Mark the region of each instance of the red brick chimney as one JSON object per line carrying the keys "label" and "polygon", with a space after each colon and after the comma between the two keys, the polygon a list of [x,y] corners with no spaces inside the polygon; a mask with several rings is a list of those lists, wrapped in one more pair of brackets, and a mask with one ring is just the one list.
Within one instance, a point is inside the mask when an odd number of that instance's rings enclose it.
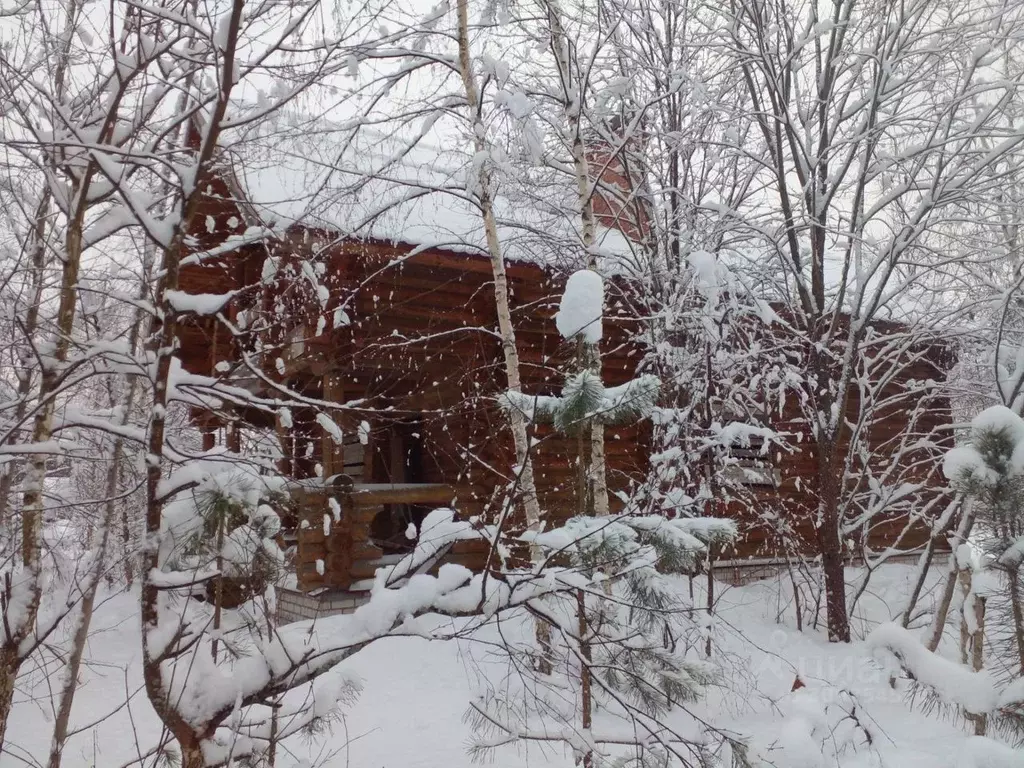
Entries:
{"label": "red brick chimney", "polygon": [[599,225],[609,229],[616,229],[635,242],[642,242],[649,231],[649,219],[646,199],[636,193],[644,188],[638,170],[630,167],[629,154],[642,146],[642,140],[637,136],[630,137],[624,143],[620,140],[612,144],[606,136],[623,137],[625,120],[619,116],[614,116],[607,122],[605,135],[593,133],[587,138],[587,160],[592,179],[598,180],[593,197],[594,212]]}

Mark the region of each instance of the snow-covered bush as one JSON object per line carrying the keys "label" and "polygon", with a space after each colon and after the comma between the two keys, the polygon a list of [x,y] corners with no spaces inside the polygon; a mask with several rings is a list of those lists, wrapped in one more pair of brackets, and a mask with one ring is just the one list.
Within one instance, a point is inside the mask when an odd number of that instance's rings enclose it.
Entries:
{"label": "snow-covered bush", "polygon": [[[954,542],[954,567],[950,573],[950,587],[954,576],[960,586],[960,662],[942,656],[943,648],[928,649],[913,633],[894,624],[878,627],[867,640],[876,657],[896,675],[902,672],[911,680],[911,691],[924,690],[926,706],[960,714],[973,725],[975,735],[998,734],[1011,738],[1018,746],[1024,744],[1024,607],[1021,602],[1021,564],[1024,545],[1021,528],[1024,521],[1024,420],[1004,406],[992,406],[972,420],[969,442],[948,450],[942,469],[953,487],[965,497],[966,516],[975,521],[969,541]],[[983,758],[970,757],[965,764],[976,765]],[[1024,754],[1017,753],[1016,761],[1024,760]]]}
{"label": "snow-covered bush", "polygon": [[1024,420],[1005,406],[994,406],[985,410],[972,421],[970,443],[952,448],[947,454],[943,468],[946,476],[956,489],[972,499],[983,528],[981,542],[989,553],[998,558],[1007,555],[1014,557],[1013,551],[1024,531]]}
{"label": "snow-covered bush", "polygon": [[687,765],[703,759],[730,738],[695,720],[684,731],[666,724],[671,713],[685,713],[685,705],[701,698],[706,688],[720,679],[714,663],[694,651],[703,630],[671,574],[691,571],[706,555],[709,542],[723,543],[735,537],[736,529],[732,521],[706,518],[666,518],[628,515],[573,518],[560,529],[526,537],[532,542],[565,558],[573,570],[587,577],[592,586],[558,593],[536,608],[553,628],[550,647],[551,674],[538,674],[532,660],[536,648],[531,641],[505,644],[510,661],[508,676],[472,703],[468,717],[478,732],[474,750],[480,756],[503,744],[553,740],[566,746],[587,766],[654,766]]}
{"label": "snow-covered bush", "polygon": [[[1024,679],[1018,677],[1007,683],[1000,682],[994,670],[981,669],[975,670],[928,650],[912,632],[894,624],[884,624],[868,637],[868,644],[876,660],[895,677],[901,673],[908,678],[910,693],[922,693],[925,708],[952,714],[961,714],[975,725],[977,736],[987,732],[1008,737],[1017,747],[1024,746]],[[1024,760],[1024,752],[1017,752],[1017,760]]]}
{"label": "snow-covered bush", "polygon": [[190,494],[183,495],[164,510],[166,536],[162,542],[161,570],[167,573],[192,574],[194,584],[212,602],[224,608],[234,608],[249,598],[263,595],[267,587],[278,579],[284,557],[275,539],[281,528],[280,517],[268,501],[281,499],[282,494],[274,490],[272,480],[235,469],[208,474]]}
{"label": "snow-covered bush", "polygon": [[744,757],[753,768],[830,768],[849,756],[858,755],[869,765],[878,765],[876,743],[882,735],[882,730],[852,691],[837,688],[825,683],[815,682],[795,689],[775,702],[775,708],[780,719],[772,721],[770,727],[753,734]]}
{"label": "snow-covered bush", "polygon": [[662,384],[656,376],[644,375],[616,387],[605,387],[599,376],[589,371],[568,376],[560,396],[532,396],[519,392],[505,392],[499,400],[504,409],[521,411],[530,421],[552,423],[559,431],[571,433],[579,430],[582,424],[591,419],[607,425],[625,424],[647,418],[653,412]]}
{"label": "snow-covered bush", "polygon": [[970,443],[949,450],[943,469],[954,487],[967,498],[975,522],[970,541],[979,551],[974,569],[980,573],[975,576],[989,583],[985,587],[986,637],[995,658],[999,658],[1000,678],[1004,683],[1024,676],[1024,586],[1021,567],[1024,562],[1024,419],[1004,406],[992,406],[981,413],[972,421]]}

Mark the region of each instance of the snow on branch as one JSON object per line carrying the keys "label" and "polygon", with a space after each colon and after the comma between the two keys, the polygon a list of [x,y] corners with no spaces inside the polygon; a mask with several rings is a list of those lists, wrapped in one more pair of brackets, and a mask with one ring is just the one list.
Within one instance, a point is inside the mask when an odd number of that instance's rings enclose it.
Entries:
{"label": "snow on branch", "polygon": [[868,638],[867,643],[877,659],[890,669],[905,669],[915,681],[932,689],[944,701],[959,705],[972,714],[985,714],[996,710],[1000,701],[995,680],[987,671],[973,672],[966,667],[931,652],[909,631],[895,623],[888,623],[876,628]]}
{"label": "snow on branch", "polygon": [[[652,562],[649,558],[655,551],[672,552],[674,560],[683,568],[688,568],[707,553],[709,544],[719,545],[733,540],[738,533],[734,521],[714,518],[677,518],[669,519],[659,516],[622,514],[609,516],[572,518],[562,527],[543,532],[528,531],[520,535],[520,540],[539,546],[544,550],[588,556],[598,552],[607,557],[614,552],[614,559],[621,561],[626,558],[625,570],[629,571]],[[644,550],[651,546],[655,550]]]}
{"label": "snow on branch", "polygon": [[231,291],[221,294],[192,294],[178,290],[166,290],[164,297],[172,308],[178,313],[189,313],[202,316],[214,315],[221,311],[228,302],[236,295],[238,291]]}
{"label": "snow on branch", "polygon": [[[193,499],[205,494],[236,501],[250,511],[262,509],[257,477],[213,472],[206,466],[193,475],[199,491],[166,506],[160,544],[162,568],[148,580],[160,590],[157,625],[146,626],[148,654],[160,663],[168,695],[179,704],[177,710],[196,732],[210,733],[205,746],[217,754],[228,718],[238,717],[252,726],[241,729],[249,739],[260,740],[264,725],[251,718],[268,699],[322,679],[341,662],[376,640],[391,635],[413,635],[442,639],[453,630],[421,619],[433,615],[465,618],[478,626],[504,611],[541,604],[539,599],[562,593],[603,594],[607,580],[622,578],[640,584],[654,577],[666,551],[674,551],[678,562],[695,560],[705,554],[707,543],[736,533],[732,521],[626,516],[575,519],[551,531],[518,535],[515,541],[531,543],[553,555],[570,550],[579,554],[567,565],[552,565],[551,557],[531,569],[475,574],[459,564],[443,564],[435,575],[422,572],[457,541],[480,540],[494,547],[502,532],[457,519],[452,509],[436,509],[424,519],[414,551],[392,567],[379,569],[368,602],[350,614],[326,617],[275,628],[268,634],[250,635],[229,663],[215,662],[209,647],[219,633],[210,631],[205,606],[186,597],[191,586],[218,575],[176,555],[180,542],[192,541],[201,528],[200,511]],[[603,573],[588,566],[588,559],[616,565]],[[311,708],[319,710],[329,705],[315,701]],[[291,714],[300,721],[308,715],[298,712]],[[333,685],[322,695],[331,700]]]}
{"label": "snow on branch", "polygon": [[596,344],[601,340],[603,333],[602,323],[604,295],[603,280],[597,272],[590,270],[580,270],[571,275],[566,284],[558,312],[555,317],[556,327],[563,338],[570,340],[582,334],[583,340],[589,344]]}
{"label": "snow on branch", "polygon": [[606,388],[598,375],[587,370],[568,378],[560,396],[529,395],[518,391],[508,391],[499,396],[498,403],[504,410],[519,412],[533,423],[552,423],[559,431],[568,432],[586,420],[593,419],[605,425],[627,424],[646,418],[653,412],[661,389],[661,382],[656,376],[645,374],[622,385]]}
{"label": "snow on branch", "polygon": [[559,404],[559,398],[555,396],[531,395],[516,391],[510,390],[498,396],[498,405],[507,411],[521,413],[527,421],[535,423],[549,422],[553,420]]}
{"label": "snow on branch", "polygon": [[424,566],[434,562],[436,558],[455,542],[480,538],[480,535],[469,522],[455,520],[455,511],[446,508],[432,510],[424,519],[421,525],[415,549],[392,567],[378,570],[375,580],[375,589],[380,590],[418,572]]}

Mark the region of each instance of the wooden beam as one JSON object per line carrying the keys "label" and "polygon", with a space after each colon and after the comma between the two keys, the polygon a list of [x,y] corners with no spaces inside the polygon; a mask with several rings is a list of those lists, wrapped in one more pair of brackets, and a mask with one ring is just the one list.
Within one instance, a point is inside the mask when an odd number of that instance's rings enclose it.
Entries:
{"label": "wooden beam", "polygon": [[[429,484],[410,484],[394,485],[381,483],[379,484],[356,484],[351,493],[352,504],[357,508],[387,504],[450,504],[459,498],[472,499],[473,486],[457,486],[437,483]],[[328,496],[337,494],[336,490],[323,487],[309,488],[298,487],[291,490],[291,497],[301,507],[300,518],[304,516],[308,510],[314,510],[320,519],[320,508],[326,506]]]}
{"label": "wooden beam", "polygon": [[353,503],[356,507],[380,504],[448,504],[453,502],[458,495],[455,487],[444,484],[414,484],[398,485],[390,487],[385,484],[381,484],[377,486],[361,489],[357,486],[353,491],[352,496]]}
{"label": "wooden beam", "polygon": [[[321,444],[321,462],[324,478],[343,472],[344,466],[344,457],[338,453],[343,448],[334,439],[327,430],[322,429]],[[331,403],[339,403],[343,401],[343,394],[341,376],[335,373],[329,373],[322,375],[322,395],[324,400]],[[326,415],[337,423],[334,410],[329,409]]]}
{"label": "wooden beam", "polygon": [[279,413],[275,417],[275,430],[281,450],[282,455],[278,462],[278,471],[286,477],[292,477],[294,472],[293,455],[293,442],[291,438],[290,430],[285,427]]}

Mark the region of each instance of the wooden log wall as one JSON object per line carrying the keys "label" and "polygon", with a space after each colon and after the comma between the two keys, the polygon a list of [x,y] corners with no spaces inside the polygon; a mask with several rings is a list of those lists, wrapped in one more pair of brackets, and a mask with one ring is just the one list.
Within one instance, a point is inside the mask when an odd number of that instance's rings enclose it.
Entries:
{"label": "wooden log wall", "polygon": [[[206,183],[206,194],[198,207],[190,234],[192,254],[200,254],[221,244],[226,237],[242,232],[245,228],[237,204],[227,184],[219,176],[214,175],[200,183]],[[179,357],[187,371],[211,375],[218,362],[233,360],[237,354],[234,339],[210,317],[187,316],[181,319],[179,326]],[[247,283],[243,271],[247,263],[255,263],[262,248],[249,247],[232,254],[202,258],[182,268],[179,279],[179,289],[189,293],[221,294]],[[231,311],[236,312],[238,307],[232,304]]]}
{"label": "wooden log wall", "polygon": [[[497,487],[508,483],[512,457],[510,437],[494,398],[505,389],[504,365],[493,329],[497,326],[489,261],[466,254],[430,250],[408,257],[408,247],[373,243],[354,248],[350,243],[325,251],[329,274],[347,274],[353,294],[340,285],[338,301],[350,309],[351,325],[330,331],[305,346],[320,375],[333,379],[346,400],[357,399],[378,410],[367,417],[372,426],[368,451],[386,443],[388,431],[413,418],[419,426],[425,451],[418,481],[471,484],[482,488],[477,498],[465,500],[470,514],[482,513]],[[554,394],[561,390],[564,369],[573,351],[558,336],[553,322],[562,283],[534,265],[509,266],[514,318],[522,359],[524,388],[532,394]],[[577,510],[575,481],[576,441],[541,426],[535,460],[541,502],[554,518],[565,518]],[[612,490],[624,491],[641,479],[647,463],[646,428],[628,427],[615,429],[607,447]],[[627,327],[608,322],[609,351],[604,358],[604,379],[611,386],[632,378],[638,350],[629,343]],[[389,479],[370,469],[365,478],[380,481]],[[347,430],[357,429],[352,418]]]}
{"label": "wooden log wall", "polygon": [[[256,299],[246,298],[248,308],[286,321],[260,340],[268,374],[278,375],[277,357],[287,361],[283,378],[312,396],[339,402],[359,401],[359,408],[335,413],[345,436],[342,445],[304,435],[316,413],[295,413],[289,470],[295,477],[312,476],[316,470],[360,475],[364,481],[381,481],[382,453],[397,426],[415,424],[423,447],[416,480],[468,488],[459,498],[460,512],[472,516],[494,510],[513,465],[511,439],[494,399],[507,386],[497,337],[491,266],[483,256],[438,249],[418,250],[400,243],[338,241],[331,233],[297,229],[275,244],[248,247],[231,256],[182,269],[181,288],[191,292],[217,293],[258,284],[267,255],[278,259],[279,280]],[[774,457],[782,478],[779,487],[751,489],[754,506],[725,501],[710,511],[736,517],[746,535],[732,555],[742,557],[778,554],[779,543],[766,519],[787,518],[797,541],[812,542],[816,505],[814,444],[797,408],[790,404],[775,425],[798,435],[797,452]],[[531,264],[510,264],[508,274],[525,390],[534,395],[559,393],[572,349],[559,338],[553,320],[563,283],[561,277]],[[534,459],[540,500],[552,523],[576,513],[576,440],[540,425]],[[871,466],[880,466],[907,429],[909,410],[921,406],[897,394],[913,380],[944,377],[942,365],[924,355],[886,387],[892,398],[891,415],[870,425]],[[612,502],[646,477],[650,452],[650,426],[610,427],[606,441]],[[308,583],[350,578],[331,574],[359,572],[341,564],[334,537],[348,537],[359,561],[357,538],[366,534],[361,524],[337,527],[326,537],[311,520],[301,535],[307,555],[299,567]],[[621,384],[634,376],[641,351],[632,341],[636,321],[614,315],[606,320],[601,354],[605,384]],[[221,345],[209,319],[184,324],[180,352],[186,369],[206,373],[234,352],[231,340]],[[934,493],[935,448],[909,453],[901,475],[925,483],[921,498]],[[198,241],[208,248],[238,214],[215,195],[209,211],[214,232]],[[331,291],[325,307],[300,278],[303,259],[313,264]],[[948,420],[948,405],[935,400],[914,426],[923,434]],[[890,542],[905,526],[905,516],[877,525],[868,537],[874,547]],[[847,419],[856,424],[860,410],[859,393],[853,392],[847,406]],[[366,447],[355,438],[363,420],[370,426]],[[917,545],[926,531],[922,524],[902,544]],[[863,481],[863,471],[855,465],[846,480],[854,486]],[[316,573],[316,560],[325,562],[326,576]]]}
{"label": "wooden log wall", "polygon": [[[932,520],[942,512],[947,486],[941,474],[942,455],[953,443],[951,406],[941,387],[930,389],[923,382],[942,382],[950,365],[945,348],[936,342],[924,343],[896,357],[898,373],[882,383],[876,375],[863,377],[851,387],[845,409],[846,424],[853,426],[843,431],[839,449],[841,456],[850,452],[851,439],[861,444],[843,473],[847,500],[844,522],[852,525],[877,491],[869,480],[884,475],[884,484],[890,488],[917,486],[861,528],[847,541],[851,554],[861,555],[865,549],[877,552],[891,546],[907,550],[922,546],[930,537]],[[777,488],[750,488],[748,497],[719,504],[714,513],[738,520],[742,539],[723,556],[739,558],[776,556],[792,545],[794,554],[813,554],[816,550],[814,521],[818,511],[818,450],[807,416],[795,396],[788,397],[782,414],[770,421],[769,426],[791,435],[787,443],[795,451],[773,450],[768,465],[778,469],[782,479]],[[784,528],[788,543],[779,535]],[[921,516],[908,516],[912,510]]]}

